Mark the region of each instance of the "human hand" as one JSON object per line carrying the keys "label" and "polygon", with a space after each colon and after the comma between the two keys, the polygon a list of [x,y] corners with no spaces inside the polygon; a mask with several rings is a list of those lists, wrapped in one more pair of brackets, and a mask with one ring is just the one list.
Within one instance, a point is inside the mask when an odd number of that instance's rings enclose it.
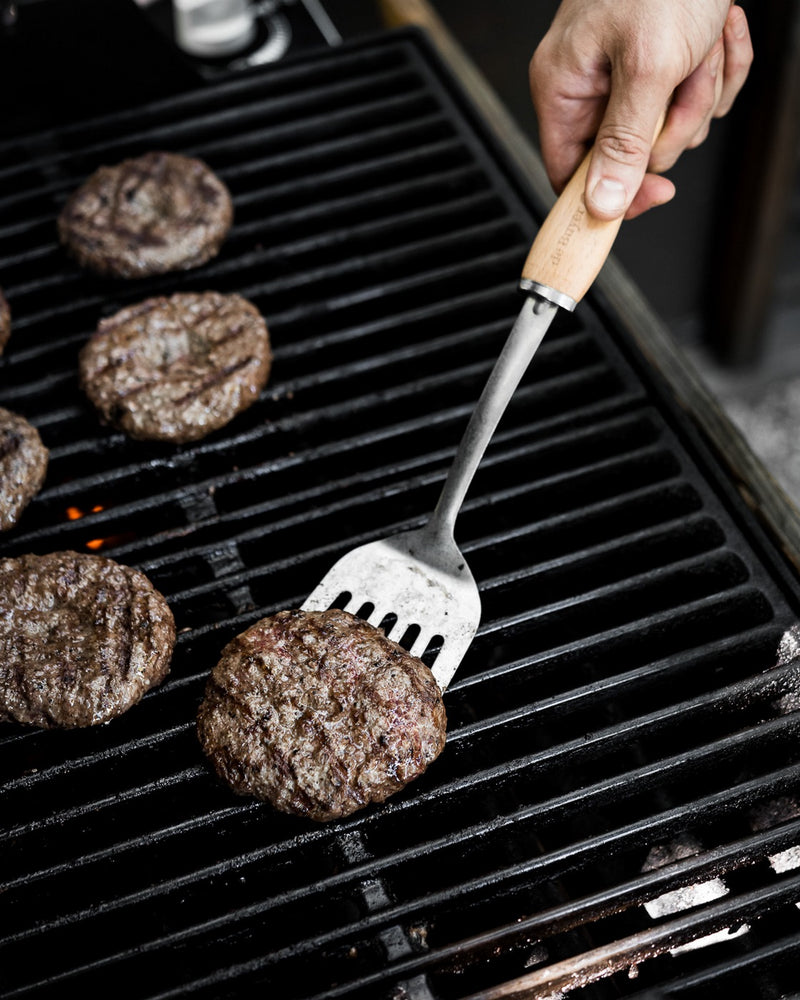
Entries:
{"label": "human hand", "polygon": [[[671,167],[685,149],[694,148],[706,138],[712,118],[728,113],[748,74],[754,56],[745,12],[729,0],[563,0],[550,29],[535,51],[530,67],[531,94],[538,119],[543,161],[554,189],[559,193],[594,142],[584,198],[590,213],[599,219],[631,218],[674,197],[675,185],[660,174]],[[665,122],[657,139],[655,134],[660,118],[668,106]]]}

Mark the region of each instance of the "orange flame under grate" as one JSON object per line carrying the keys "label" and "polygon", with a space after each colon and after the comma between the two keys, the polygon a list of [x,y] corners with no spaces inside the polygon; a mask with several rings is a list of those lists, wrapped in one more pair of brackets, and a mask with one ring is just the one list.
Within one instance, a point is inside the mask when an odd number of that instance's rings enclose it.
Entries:
{"label": "orange flame under grate", "polygon": [[[95,551],[134,537],[129,532],[124,535],[114,535],[103,538],[97,538],[89,540],[85,543],[85,547],[90,550]],[[95,513],[103,511],[105,508],[101,505],[93,505],[88,512],[76,506],[71,506],[66,508],[66,515],[68,519],[72,521],[81,519],[89,513]]]}

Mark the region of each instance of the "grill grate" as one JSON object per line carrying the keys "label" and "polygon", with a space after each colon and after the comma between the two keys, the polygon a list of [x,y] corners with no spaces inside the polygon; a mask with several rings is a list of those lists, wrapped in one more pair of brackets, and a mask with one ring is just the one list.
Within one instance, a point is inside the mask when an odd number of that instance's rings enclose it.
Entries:
{"label": "grill grate", "polygon": [[[798,739],[795,664],[778,658],[778,640],[797,618],[798,586],[657,379],[591,295],[574,315],[557,318],[493,440],[458,521],[459,540],[482,590],[485,616],[473,646],[447,694],[449,745],[426,776],[385,804],[331,825],[314,826],[233,796],[211,777],[194,735],[194,716],[208,672],[226,641],[267,613],[298,605],[336,557],[357,543],[420,524],[432,508],[461,431],[518,309],[516,278],[540,211],[485,134],[421,35],[401,32],[242,76],[166,102],[0,145],[0,276],[14,315],[13,335],[0,366],[0,402],[33,420],[52,452],[47,485],[2,544],[3,555],[103,544],[101,551],[145,571],[171,602],[179,632],[170,678],[127,715],[96,731],[38,732],[5,725],[0,736],[4,922],[0,950],[4,997],[61,996],[68,987],[132,997],[239,997],[279,988],[281,998],[450,998],[511,996],[526,983],[532,996],[711,998],[739,992],[771,1000],[794,988],[800,937]],[[258,403],[208,440],[177,448],[134,442],[100,426],[77,385],[76,354],[101,317],[151,294],[211,288],[252,298],[268,318],[275,354],[272,380]],[[198,271],[130,283],[103,281],[78,271],[56,246],[54,218],[67,194],[95,168],[158,147],[204,157],[230,186],[236,208],[235,228],[218,258]],[[726,889],[691,909],[686,886]]]}

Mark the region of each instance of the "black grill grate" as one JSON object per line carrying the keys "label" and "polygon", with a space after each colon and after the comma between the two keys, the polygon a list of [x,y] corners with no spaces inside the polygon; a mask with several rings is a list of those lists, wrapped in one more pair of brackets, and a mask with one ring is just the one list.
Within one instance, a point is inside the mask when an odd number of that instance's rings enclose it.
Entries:
{"label": "black grill grate", "polygon": [[[97,731],[33,732],[6,725],[0,735],[4,917],[0,953],[4,997],[62,996],[67,989],[110,990],[118,997],[436,998],[511,996],[527,982],[532,996],[712,998],[739,992],[770,1000],[795,987],[800,939],[800,869],[775,872],[765,859],[800,844],[798,719],[792,663],[777,663],[779,639],[796,618],[800,592],[709,454],[610,316],[590,299],[572,316],[558,317],[493,440],[458,522],[459,539],[482,589],[485,619],[447,697],[450,741],[440,760],[402,795],[340,823],[316,827],[230,795],[211,777],[194,736],[194,715],[207,674],[227,640],[263,615],[299,604],[334,558],[359,542],[420,523],[432,508],[461,431],[519,307],[515,281],[538,217],[537,207],[472,116],[421,35],[403,32],[237,78],[166,102],[0,146],[0,277],[13,311],[14,331],[0,369],[0,402],[33,420],[52,452],[48,483],[1,548],[3,555],[76,548],[104,538],[103,552],[144,570],[170,601],[180,630],[171,676],[133,711]],[[191,447],[143,445],[101,427],[77,388],[76,353],[101,317],[150,294],[214,288],[251,297],[268,318],[275,351],[274,374],[261,400],[226,429]],[[236,226],[218,259],[195,272],[132,283],[95,280],[69,263],[55,241],[54,218],[67,194],[95,168],[158,147],[204,157],[233,190]],[[728,890],[705,904],[653,918],[642,904],[698,883]],[[743,927],[727,940],[686,951],[690,940]],[[672,864],[654,868],[652,849],[672,845]]]}

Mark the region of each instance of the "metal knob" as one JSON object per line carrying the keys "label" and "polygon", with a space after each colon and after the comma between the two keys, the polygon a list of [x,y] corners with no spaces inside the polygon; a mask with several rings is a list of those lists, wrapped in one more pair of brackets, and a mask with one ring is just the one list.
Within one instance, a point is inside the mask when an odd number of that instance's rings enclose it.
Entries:
{"label": "metal knob", "polygon": [[173,6],[175,39],[178,46],[190,55],[211,58],[229,55],[239,52],[253,42],[256,34],[255,14],[249,0],[172,0]]}

